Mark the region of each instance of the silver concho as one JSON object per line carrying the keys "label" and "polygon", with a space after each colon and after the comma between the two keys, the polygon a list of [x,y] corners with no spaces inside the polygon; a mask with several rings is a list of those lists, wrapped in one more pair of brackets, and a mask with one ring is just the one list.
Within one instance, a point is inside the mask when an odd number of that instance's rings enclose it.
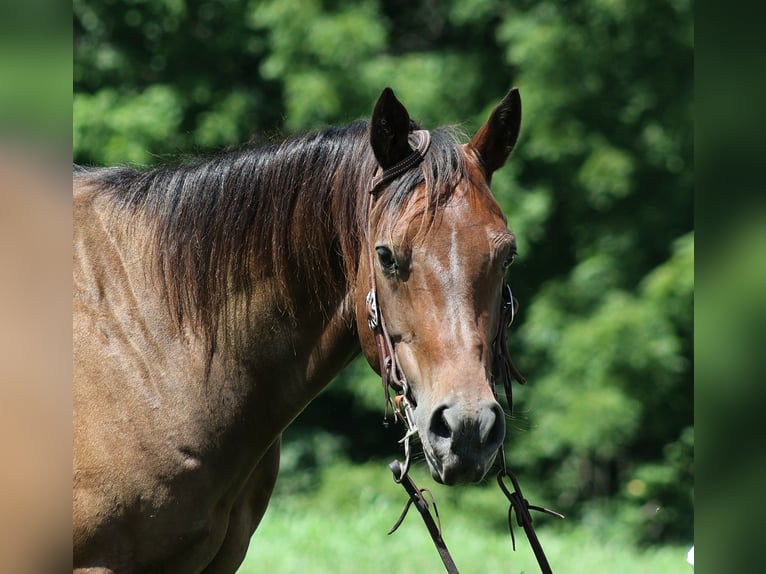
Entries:
{"label": "silver concho", "polygon": [[374,289],[371,289],[366,296],[366,302],[368,321],[369,330],[375,331],[379,325],[379,312],[376,293]]}

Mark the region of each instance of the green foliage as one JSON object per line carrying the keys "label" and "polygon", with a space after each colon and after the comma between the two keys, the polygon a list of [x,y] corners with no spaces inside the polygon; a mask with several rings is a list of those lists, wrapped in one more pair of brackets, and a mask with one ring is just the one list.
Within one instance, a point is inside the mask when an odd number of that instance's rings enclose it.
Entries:
{"label": "green foliage", "polygon": [[175,139],[180,126],[179,102],[174,90],[164,85],[158,84],[149,87],[139,94],[121,94],[111,89],[103,89],[94,94],[79,94],[73,102],[73,116],[74,126],[73,135],[74,145],[85,157],[96,157],[106,163],[129,163],[148,164],[151,159],[150,150],[162,146]]}
{"label": "green foliage", "polygon": [[639,517],[640,522],[634,524],[636,531],[643,532],[645,538],[655,540],[670,537],[679,537],[687,534],[683,531],[684,517],[693,514],[693,492],[690,486],[693,475],[694,435],[692,427],[686,427],[676,441],[668,444],[663,449],[663,458],[657,462],[643,464],[635,470],[634,477],[627,484],[625,490],[631,502],[630,506],[640,505],[641,513]]}
{"label": "green foliage", "polygon": [[[521,334],[528,350],[550,366],[541,368],[543,375],[523,396],[522,409],[531,413],[532,428],[512,441],[511,448],[520,464],[533,464],[550,474],[546,484],[558,494],[558,500],[567,510],[578,501],[614,494],[617,485],[626,481],[639,462],[663,457],[663,446],[677,440],[680,422],[691,425],[693,411],[688,342],[692,315],[693,275],[693,236],[689,234],[677,242],[672,257],[647,275],[634,294],[613,288],[604,294],[592,290],[614,282],[614,265],[607,265],[604,256],[595,255],[576,267],[569,280],[552,282],[541,291]],[[680,481],[677,486],[684,493],[691,489],[693,472],[672,475]],[[675,518],[690,527],[691,509],[684,496],[674,499],[689,515]],[[639,536],[666,535],[673,529],[653,529]],[[683,529],[672,533],[688,535]]]}
{"label": "green foliage", "polygon": [[330,433],[320,429],[297,426],[286,431],[283,437],[283,444],[280,457],[280,492],[285,496],[315,489],[321,479],[320,472],[340,456],[344,449],[346,441],[343,435]]}
{"label": "green foliage", "polygon": [[[692,312],[694,252],[692,205],[692,75],[693,29],[690,3],[685,0],[576,0],[569,2],[450,0],[434,3],[333,0],[75,0],[74,161],[99,164],[164,162],[167,158],[367,117],[381,88],[391,85],[416,119],[427,127],[456,122],[469,135],[485,120],[493,106],[513,84],[521,89],[524,111],[522,135],[508,166],[493,177],[493,190],[517,236],[520,255],[509,276],[523,309],[510,336],[513,356],[530,383],[516,390],[507,448],[513,469],[538,487],[541,497],[576,520],[622,523],[634,540],[691,539],[693,512]],[[285,438],[284,479],[296,493],[322,483],[320,469],[333,458],[346,456],[356,461],[394,449],[399,428],[382,432],[383,396],[379,381],[363,360],[356,360],[298,420]],[[750,345],[754,338],[714,344]]]}

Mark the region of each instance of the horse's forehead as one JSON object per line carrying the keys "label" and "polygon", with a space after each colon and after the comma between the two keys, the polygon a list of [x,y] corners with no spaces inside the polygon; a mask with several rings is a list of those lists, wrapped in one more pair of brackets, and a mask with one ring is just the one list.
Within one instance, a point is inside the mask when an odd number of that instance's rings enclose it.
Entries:
{"label": "horse's forehead", "polygon": [[412,221],[405,223],[406,217],[402,221],[402,225],[397,225],[405,243],[419,244],[424,248],[439,249],[454,251],[456,247],[455,243],[459,243],[467,249],[488,249],[493,238],[507,232],[506,220],[501,208],[489,190],[487,185],[472,178],[460,183],[446,202],[438,208],[432,220],[423,225],[422,221],[416,225],[412,225]]}

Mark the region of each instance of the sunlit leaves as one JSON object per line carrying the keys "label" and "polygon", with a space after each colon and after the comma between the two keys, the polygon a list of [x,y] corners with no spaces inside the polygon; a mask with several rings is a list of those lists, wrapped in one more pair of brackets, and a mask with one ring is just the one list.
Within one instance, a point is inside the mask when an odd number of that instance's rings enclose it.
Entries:
{"label": "sunlit leaves", "polygon": [[115,90],[105,89],[93,94],[75,94],[73,110],[74,148],[85,161],[112,163],[126,163],[147,164],[152,162],[152,150],[168,148],[168,142],[174,141],[177,136],[180,118],[178,100],[175,92],[170,86],[154,85],[141,92],[121,94]]}
{"label": "sunlit leaves", "polygon": [[612,206],[614,202],[627,196],[632,190],[633,158],[627,151],[618,149],[605,142],[599,142],[586,158],[577,175],[578,180],[587,194],[589,204],[597,210],[604,210]]}

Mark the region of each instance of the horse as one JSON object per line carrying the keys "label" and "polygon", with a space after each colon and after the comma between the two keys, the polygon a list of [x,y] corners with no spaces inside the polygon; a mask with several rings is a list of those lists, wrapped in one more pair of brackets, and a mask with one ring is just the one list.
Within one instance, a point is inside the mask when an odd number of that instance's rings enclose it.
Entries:
{"label": "horse", "polygon": [[504,165],[517,141],[521,119],[519,90],[510,90],[467,144],[452,127],[422,131],[389,87],[377,99],[370,119],[299,136],[278,143],[223,152],[197,162],[142,170],[126,167],[76,169],[73,175],[73,567],[78,573],[232,573],[240,566],[278,478],[281,433],[342,368],[361,352],[375,371],[401,385],[433,479],[448,485],[477,482],[486,475],[505,436],[505,415],[493,392],[492,341],[498,330],[504,276],[516,252],[516,241],[490,188],[492,174]]}

